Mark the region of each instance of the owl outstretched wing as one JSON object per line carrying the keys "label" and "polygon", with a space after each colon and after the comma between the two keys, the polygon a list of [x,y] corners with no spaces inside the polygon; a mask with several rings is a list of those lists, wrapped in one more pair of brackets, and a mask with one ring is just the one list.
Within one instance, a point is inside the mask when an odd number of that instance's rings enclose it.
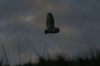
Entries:
{"label": "owl outstretched wing", "polygon": [[47,14],[46,22],[46,26],[48,30],[54,28],[55,28],[53,15],[50,13]]}

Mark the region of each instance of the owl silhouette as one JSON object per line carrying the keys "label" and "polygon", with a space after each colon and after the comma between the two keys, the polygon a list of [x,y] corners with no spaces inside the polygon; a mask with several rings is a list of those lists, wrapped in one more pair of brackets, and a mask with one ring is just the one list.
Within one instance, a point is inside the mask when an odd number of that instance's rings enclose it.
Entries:
{"label": "owl silhouette", "polygon": [[47,15],[46,21],[46,25],[47,29],[43,32],[45,32],[45,34],[52,33],[50,34],[59,33],[60,29],[59,28],[55,28],[55,25],[53,15],[49,12]]}

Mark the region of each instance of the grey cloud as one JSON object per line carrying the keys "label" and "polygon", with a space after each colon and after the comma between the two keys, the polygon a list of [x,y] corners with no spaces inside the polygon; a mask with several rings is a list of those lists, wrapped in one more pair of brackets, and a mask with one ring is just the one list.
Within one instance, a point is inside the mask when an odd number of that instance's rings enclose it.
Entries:
{"label": "grey cloud", "polygon": [[[84,47],[82,48],[83,45],[88,46],[86,47],[93,45],[91,44],[95,44],[95,46],[98,46],[100,42],[100,29],[99,25],[100,19],[99,20],[100,14],[100,1],[98,0],[9,0],[11,1],[5,0],[0,0],[0,36],[3,38],[7,36],[10,40],[9,42],[12,43],[10,44],[16,43],[17,46],[17,42],[15,34],[13,30],[15,29],[15,30],[18,34],[20,41],[23,46],[22,50],[23,50],[23,53],[25,53],[27,54],[27,52],[24,52],[24,49],[27,46],[24,40],[27,36],[29,38],[31,42],[35,43],[35,45],[34,45],[39,53],[43,54],[41,53],[43,52],[39,50],[42,49],[43,49],[44,43],[46,43],[49,48],[55,47],[54,46],[54,44],[58,47],[57,43],[59,42],[65,50],[69,50],[70,52],[74,52],[73,51],[71,51],[72,46],[76,51],[78,46],[78,45],[82,47],[80,48],[84,49]],[[48,12],[51,12],[53,15],[55,19],[56,26],[60,28],[61,32],[59,34],[51,35],[44,35],[44,29],[46,28],[45,23],[46,16]],[[79,42],[82,42],[84,43],[81,45],[81,43],[80,44],[73,42],[78,40],[79,40]],[[77,40],[71,39],[68,37],[69,35],[73,38],[77,39]],[[51,40],[50,37],[51,36],[55,42],[51,42],[53,41]],[[67,49],[66,48],[64,45],[67,45]],[[64,41],[68,41],[66,42],[64,44]],[[63,38],[63,40],[60,39]],[[40,49],[38,49],[36,48],[40,48]],[[6,40],[8,39],[3,39]]]}

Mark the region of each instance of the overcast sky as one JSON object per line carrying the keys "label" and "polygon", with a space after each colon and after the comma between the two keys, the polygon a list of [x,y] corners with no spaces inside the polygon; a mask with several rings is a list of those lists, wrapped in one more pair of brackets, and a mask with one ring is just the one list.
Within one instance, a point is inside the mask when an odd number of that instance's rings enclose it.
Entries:
{"label": "overcast sky", "polygon": [[[93,47],[100,48],[100,18],[99,20],[100,14],[100,1],[98,0],[0,0],[0,36],[6,51],[7,55],[9,58],[9,60],[14,60],[15,56],[17,60],[19,60],[18,53],[18,45],[19,45],[18,41],[19,40],[21,49],[21,53],[22,61],[26,61],[28,59],[29,61],[30,57],[32,57],[32,61],[36,56],[36,55],[33,50],[31,45],[28,43],[31,43],[39,54],[41,55],[45,53],[43,52],[47,52],[51,55],[55,55],[56,53],[60,53],[64,52],[67,56],[69,54],[70,56],[77,55],[78,52],[83,51],[88,51],[86,50],[90,47],[95,48]],[[44,31],[46,28],[46,17],[48,12],[50,12],[53,14],[55,22],[55,26],[59,28],[60,30],[61,31],[57,34],[49,34],[45,35],[44,32]],[[0,47],[0,54],[1,59],[3,55],[4,54],[1,46]],[[30,42],[29,42],[25,39],[28,38]],[[18,40],[17,39],[16,34],[16,32],[18,36]],[[44,49],[45,43],[46,45],[45,51]],[[27,57],[26,59],[24,58]],[[15,62],[17,62],[16,60]]]}

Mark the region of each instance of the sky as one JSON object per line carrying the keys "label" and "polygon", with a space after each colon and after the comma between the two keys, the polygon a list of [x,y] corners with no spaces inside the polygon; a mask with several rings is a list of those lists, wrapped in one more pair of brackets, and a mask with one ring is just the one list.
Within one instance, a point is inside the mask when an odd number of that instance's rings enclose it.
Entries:
{"label": "sky", "polygon": [[[100,48],[100,21],[99,16],[100,18],[100,1],[98,0],[0,0],[0,37],[5,49],[7,55],[10,62],[14,61],[15,63],[19,61],[19,52],[18,47],[20,43],[21,61],[24,62],[25,62],[31,59],[33,61],[35,60],[37,55],[36,54],[33,49],[33,47],[35,48],[36,52],[42,56],[44,56],[42,55],[48,53],[52,56],[53,56],[57,53],[65,53],[67,57],[68,54],[71,57],[73,57],[73,55],[77,55],[82,51],[88,51],[88,50],[90,47],[95,48]],[[55,23],[55,26],[59,28],[60,30],[60,32],[56,34],[49,34],[45,35],[44,32],[44,31],[46,28],[46,17],[48,12],[51,12],[53,15]],[[0,46],[0,58],[2,58],[4,54],[2,48],[2,46]],[[27,37],[28,39],[28,40],[26,39]],[[26,56],[26,60],[25,58]]]}

